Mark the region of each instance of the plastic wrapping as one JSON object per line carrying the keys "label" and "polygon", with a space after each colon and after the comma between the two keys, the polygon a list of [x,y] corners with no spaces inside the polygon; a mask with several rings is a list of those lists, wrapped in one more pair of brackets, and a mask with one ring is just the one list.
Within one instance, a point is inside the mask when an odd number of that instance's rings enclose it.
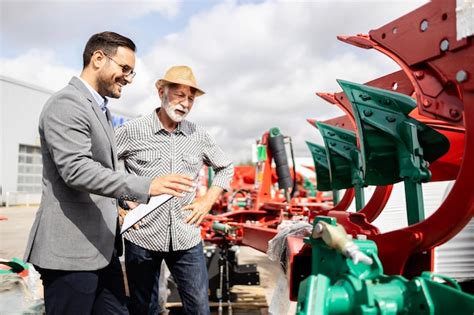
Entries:
{"label": "plastic wrapping", "polygon": [[[312,231],[312,225],[304,221],[293,221],[285,220],[278,227],[278,232],[276,236],[268,242],[268,247],[267,254],[270,260],[277,262],[285,269],[286,261],[286,254],[287,243],[286,241],[289,236],[297,236],[304,237],[310,235]],[[289,286],[287,277],[285,275],[286,270],[280,270],[280,274],[278,276],[278,280],[272,295],[271,301],[269,307],[269,313],[277,315],[288,314],[291,303],[289,299]]]}
{"label": "plastic wrapping", "polygon": [[164,260],[163,259],[160,269],[160,273],[158,289],[158,297],[160,310],[160,314],[168,314],[169,312],[166,308],[166,304],[169,296],[171,292],[168,287],[168,281],[170,277],[170,272]]}
{"label": "plastic wrapping", "polygon": [[28,275],[23,277],[15,273],[0,275],[0,314],[44,314],[44,302],[41,296],[40,274],[34,269],[32,265],[28,264]]}
{"label": "plastic wrapping", "polygon": [[283,257],[282,256],[286,251],[287,244],[286,240],[288,236],[300,236],[302,237],[310,235],[312,230],[312,225],[307,222],[295,221],[283,221],[278,227],[278,231],[277,235],[268,242],[268,247],[267,254],[270,260],[275,261],[282,261]]}

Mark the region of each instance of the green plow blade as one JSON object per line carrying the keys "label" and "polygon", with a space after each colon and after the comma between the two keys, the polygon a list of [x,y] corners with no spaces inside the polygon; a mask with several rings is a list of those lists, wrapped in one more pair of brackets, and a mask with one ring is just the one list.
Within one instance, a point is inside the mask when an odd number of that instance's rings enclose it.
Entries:
{"label": "green plow blade", "polygon": [[326,153],[326,149],[322,146],[306,141],[313,158],[314,166],[315,164],[317,183],[317,191],[331,191],[332,189],[330,178],[329,170],[329,166],[327,160]]}

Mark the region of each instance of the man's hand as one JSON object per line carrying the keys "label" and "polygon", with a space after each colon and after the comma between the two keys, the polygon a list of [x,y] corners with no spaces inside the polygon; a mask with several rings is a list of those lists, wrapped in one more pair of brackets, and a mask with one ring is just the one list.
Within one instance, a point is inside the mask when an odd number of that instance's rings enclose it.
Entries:
{"label": "man's hand", "polygon": [[[128,211],[123,209],[124,208],[119,207],[119,222],[120,226],[122,226],[124,221],[125,216],[127,215]],[[134,209],[135,208],[140,204],[135,202],[129,201],[125,201],[125,202],[130,210]],[[139,223],[136,223],[133,227],[134,229],[138,229],[139,227]]]}
{"label": "man's hand", "polygon": [[171,174],[166,176],[158,177],[154,178],[151,183],[149,192],[150,196],[155,196],[163,194],[168,194],[177,197],[182,197],[185,192],[191,192],[196,185],[191,177],[185,175],[179,174]]}
{"label": "man's hand", "polygon": [[195,200],[193,203],[186,206],[181,209],[184,210],[192,210],[192,211],[191,215],[187,217],[185,222],[189,224],[194,224],[198,227],[202,221],[211,209],[213,204],[213,202],[209,202],[205,196]]}
{"label": "man's hand", "polygon": [[189,224],[194,224],[198,227],[207,214],[208,214],[212,207],[212,206],[223,191],[223,189],[216,186],[212,186],[208,191],[205,196],[196,199],[193,203],[182,208],[182,210],[192,210],[191,215],[187,217],[185,222]]}
{"label": "man's hand", "polygon": [[120,207],[119,208],[119,212],[118,210],[119,218],[119,222],[120,226],[122,226],[124,221],[124,219],[127,213],[127,211]]}

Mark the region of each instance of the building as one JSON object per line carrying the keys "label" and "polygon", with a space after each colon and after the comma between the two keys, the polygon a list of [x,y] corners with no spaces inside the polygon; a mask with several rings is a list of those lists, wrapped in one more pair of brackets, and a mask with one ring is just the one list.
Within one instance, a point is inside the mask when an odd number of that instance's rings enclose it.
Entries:
{"label": "building", "polygon": [[[42,162],[38,129],[38,120],[44,103],[55,92],[45,88],[8,77],[0,75],[0,149],[0,205],[31,204],[38,204],[41,196]],[[136,116],[120,112],[112,109],[113,123],[115,127]]]}

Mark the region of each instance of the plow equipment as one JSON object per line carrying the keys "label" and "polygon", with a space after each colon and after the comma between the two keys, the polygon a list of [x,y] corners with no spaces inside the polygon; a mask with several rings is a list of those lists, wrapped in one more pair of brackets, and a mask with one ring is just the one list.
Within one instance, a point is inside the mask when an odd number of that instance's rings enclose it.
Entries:
{"label": "plow equipment", "polygon": [[[227,210],[209,217],[210,221],[225,223],[233,229],[232,238],[235,243],[251,246],[266,253],[270,242],[286,227],[303,222],[313,224],[311,235],[287,236],[281,260],[286,272],[291,300],[298,301],[297,314],[472,314],[474,310],[474,292],[463,292],[455,279],[433,273],[434,249],[453,238],[471,221],[474,213],[474,195],[472,187],[474,166],[474,34],[460,34],[457,16],[461,10],[453,0],[433,0],[412,12],[364,35],[337,37],[342,41],[364,49],[375,49],[395,61],[401,70],[362,84],[337,79],[342,91],[337,93],[317,92],[318,96],[341,109],[345,115],[327,120],[307,119],[321,134],[325,145],[306,141],[313,159],[317,194],[309,195],[299,186],[293,155],[288,158],[286,151],[292,152],[291,138],[284,136],[277,127],[267,131],[257,143],[257,161],[254,169],[245,171],[253,181],[236,180],[234,199],[240,193],[240,202],[231,201]],[[403,183],[407,226],[382,233],[374,223],[384,210],[396,183]],[[453,186],[437,210],[428,216],[425,212],[422,184],[453,180]],[[368,199],[364,191],[370,186],[375,189]],[[355,201],[355,211],[348,210]]]}

